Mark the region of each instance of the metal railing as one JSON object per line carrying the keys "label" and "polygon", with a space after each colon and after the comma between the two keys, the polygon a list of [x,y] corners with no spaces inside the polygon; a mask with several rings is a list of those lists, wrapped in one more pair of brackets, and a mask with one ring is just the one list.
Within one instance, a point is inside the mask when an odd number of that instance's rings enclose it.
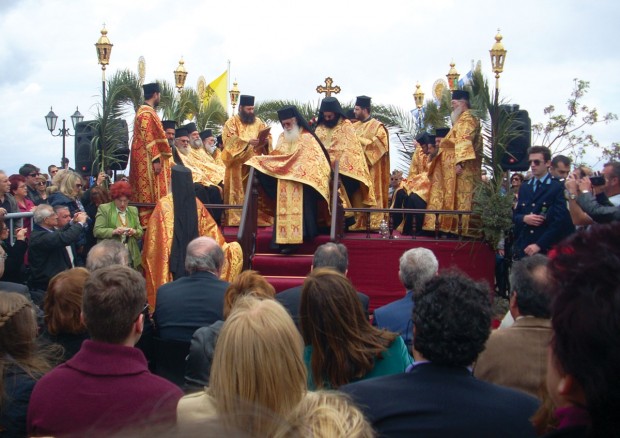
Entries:
{"label": "metal railing", "polygon": [[[15,241],[15,229],[22,226],[21,220],[24,218],[33,218],[33,212],[21,212],[19,213],[8,213],[4,216],[3,220],[9,222],[9,240],[12,247]],[[33,224],[32,220],[30,226],[32,230]],[[19,221],[19,222],[17,227],[15,223]]]}

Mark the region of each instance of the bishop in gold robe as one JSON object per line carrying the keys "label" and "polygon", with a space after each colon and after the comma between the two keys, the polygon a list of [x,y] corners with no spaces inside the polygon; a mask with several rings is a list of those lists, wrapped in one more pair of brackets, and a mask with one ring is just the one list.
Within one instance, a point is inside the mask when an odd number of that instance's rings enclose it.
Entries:
{"label": "bishop in gold robe", "polygon": [[[158,83],[143,84],[145,103],[138,109],[134,122],[133,138],[130,155],[130,163],[129,182],[133,190],[134,201],[138,203],[155,203],[163,196],[167,195],[170,182],[170,168],[172,164],[172,150],[165,133],[160,119],[155,110],[160,101],[160,88]],[[147,224],[153,207],[139,207],[140,222],[143,227]]]}
{"label": "bishop in gold robe", "polygon": [[[371,98],[367,96],[358,96],[354,109],[354,113],[357,120],[353,125],[357,136],[363,149],[375,195],[376,203],[375,208],[389,208],[389,198],[388,194],[390,175],[389,142],[389,134],[384,124],[370,116],[371,106]],[[373,213],[369,216],[371,220],[370,229],[378,229],[381,222],[385,218],[385,213]],[[356,216],[356,223],[351,229],[366,229],[367,215],[359,213]]]}
{"label": "bishop in gold robe", "polygon": [[[254,115],[254,96],[240,95],[238,114],[227,120],[224,126],[222,137],[224,146],[222,153],[222,159],[226,167],[224,182],[224,204],[242,205],[244,200],[245,184],[248,172],[248,168],[244,163],[255,155],[268,154],[271,149],[272,139],[270,133],[261,144],[258,134],[269,127],[263,121]],[[236,209],[227,211],[227,226],[239,226],[241,211]],[[273,219],[260,208],[259,213],[259,225],[270,225]]]}
{"label": "bishop in gold robe", "polygon": [[331,167],[325,152],[317,140],[310,131],[307,124],[295,106],[286,106],[278,111],[278,116],[284,129],[278,140],[276,147],[269,155],[256,156],[247,161],[247,165],[253,167],[260,172],[258,177],[267,194],[276,199],[276,214],[274,228],[275,243],[285,252],[288,248],[281,245],[299,245],[305,240],[312,239],[318,233],[317,220],[317,202],[324,202],[329,205]]}
{"label": "bishop in gold robe", "polygon": [[[480,181],[482,148],[479,120],[471,112],[469,102],[469,92],[461,90],[455,90],[452,95],[453,125],[446,137],[441,140],[439,154],[430,164],[428,173],[431,183],[428,210],[453,210],[468,211],[472,209],[472,202],[476,185]],[[462,215],[460,229],[458,215],[439,215],[439,231],[473,237],[480,236],[478,219],[469,215]],[[427,213],[424,224],[424,230],[435,231],[435,215]]]}

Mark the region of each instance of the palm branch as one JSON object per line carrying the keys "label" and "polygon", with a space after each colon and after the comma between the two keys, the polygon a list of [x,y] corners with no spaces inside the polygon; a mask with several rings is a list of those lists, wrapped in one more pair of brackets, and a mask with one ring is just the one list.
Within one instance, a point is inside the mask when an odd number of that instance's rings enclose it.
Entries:
{"label": "palm branch", "polygon": [[97,115],[91,125],[95,133],[91,142],[91,151],[90,155],[93,163],[92,169],[98,169],[99,172],[107,170],[121,159],[118,154],[119,149],[124,149],[128,147],[128,131],[124,119],[129,108],[137,111],[142,101],[142,89],[139,78],[135,73],[125,69],[116,72],[108,82],[108,91],[105,97],[105,105],[98,108]]}

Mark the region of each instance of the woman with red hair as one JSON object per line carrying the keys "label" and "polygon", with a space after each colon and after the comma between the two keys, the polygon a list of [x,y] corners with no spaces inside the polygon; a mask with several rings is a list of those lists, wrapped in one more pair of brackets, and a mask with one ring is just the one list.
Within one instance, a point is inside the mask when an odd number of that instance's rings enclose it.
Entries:
{"label": "woman with red hair", "polygon": [[120,241],[127,246],[131,257],[131,262],[134,269],[140,270],[141,266],[141,257],[138,240],[142,238],[143,230],[140,224],[138,212],[137,208],[128,205],[132,192],[131,186],[126,181],[118,181],[110,187],[110,194],[112,202],[100,205],[97,212],[94,229],[94,236],[100,241],[106,239],[115,239]]}

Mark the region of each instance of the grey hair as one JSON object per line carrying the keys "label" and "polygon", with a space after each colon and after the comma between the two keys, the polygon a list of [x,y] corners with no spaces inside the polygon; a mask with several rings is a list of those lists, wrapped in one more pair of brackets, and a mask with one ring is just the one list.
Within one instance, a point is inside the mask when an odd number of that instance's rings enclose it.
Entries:
{"label": "grey hair", "polygon": [[420,291],[425,284],[438,273],[438,260],[431,250],[424,248],[414,248],[404,252],[399,261],[399,276],[401,281],[407,290]]}
{"label": "grey hair", "polygon": [[65,209],[70,211],[69,207],[65,205],[56,205],[52,207],[54,208],[53,209],[56,214],[58,214],[60,211],[61,210]]}
{"label": "grey hair", "polygon": [[39,225],[43,223],[46,219],[54,214],[54,209],[49,205],[45,204],[41,204],[34,209],[33,216],[33,220],[35,224]]}
{"label": "grey hair", "polygon": [[205,271],[213,273],[219,273],[224,263],[224,252],[213,238],[203,236],[193,240],[188,244],[185,262],[185,267],[189,274]]}
{"label": "grey hair", "polygon": [[328,242],[318,247],[315,252],[313,258],[313,269],[324,268],[331,268],[343,274],[345,274],[348,268],[348,251],[345,245],[338,243]]}
{"label": "grey hair", "polygon": [[107,239],[98,243],[92,247],[87,256],[86,263],[86,269],[92,272],[98,269],[112,265],[119,265],[128,266],[129,264],[130,256],[127,247],[117,240]]}
{"label": "grey hair", "polygon": [[513,264],[509,278],[512,292],[516,292],[516,301],[519,311],[522,315],[531,316],[542,318],[550,318],[550,307],[551,297],[546,283],[548,259],[545,255],[540,254],[536,254],[529,257],[524,258]]}

